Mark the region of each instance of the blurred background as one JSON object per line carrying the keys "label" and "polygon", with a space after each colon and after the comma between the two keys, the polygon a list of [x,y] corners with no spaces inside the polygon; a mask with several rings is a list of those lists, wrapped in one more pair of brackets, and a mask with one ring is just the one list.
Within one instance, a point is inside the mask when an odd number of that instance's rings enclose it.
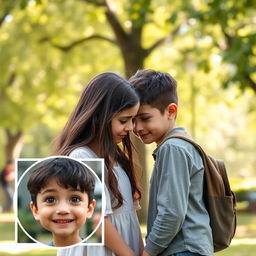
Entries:
{"label": "blurred background", "polygon": [[[253,255],[256,247],[256,133],[256,0],[186,0],[182,1],[152,0],[0,0],[0,167],[3,169],[7,160],[18,157],[29,158],[45,157],[51,154],[51,142],[59,133],[76,103],[81,92],[91,78],[100,72],[109,71],[117,72],[127,78],[134,74],[138,69],[147,68],[168,72],[178,81],[179,109],[177,124],[185,127],[210,155],[225,160],[232,188],[236,193],[238,200],[238,224],[236,236],[230,248],[216,255]],[[143,231],[144,233],[147,207],[147,192],[153,161],[151,153],[155,146],[143,146],[139,141],[135,140],[143,169],[142,186],[144,191],[140,216]],[[0,214],[0,241],[14,241],[13,224],[13,211]],[[6,200],[5,190],[1,189],[0,200],[2,207]],[[55,255],[53,251],[46,252],[50,255]]]}

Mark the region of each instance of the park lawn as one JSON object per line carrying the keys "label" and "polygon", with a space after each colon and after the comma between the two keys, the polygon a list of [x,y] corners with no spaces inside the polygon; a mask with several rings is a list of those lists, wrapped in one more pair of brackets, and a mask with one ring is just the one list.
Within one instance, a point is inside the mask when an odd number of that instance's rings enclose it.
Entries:
{"label": "park lawn", "polygon": [[240,244],[238,245],[232,245],[228,248],[214,254],[214,256],[255,256],[256,246],[256,245],[250,244],[252,245],[244,244]]}
{"label": "park lawn", "polygon": [[[237,217],[237,229],[236,234],[234,238],[234,243],[228,248],[220,252],[213,254],[216,256],[254,256],[256,251],[256,214],[244,213],[239,213]],[[56,255],[56,250],[52,249],[43,250],[39,249],[34,249],[32,250],[14,254],[0,251],[0,256],[9,256],[13,255],[24,256],[51,256]],[[9,240],[14,240],[14,223],[0,223],[0,230],[5,232],[0,232],[0,241]],[[146,233],[146,229],[145,225],[141,225],[143,236],[144,238]]]}
{"label": "park lawn", "polygon": [[14,236],[15,228],[14,223],[12,222],[0,222],[0,241],[14,241],[15,239],[15,234]]}
{"label": "park lawn", "polygon": [[0,250],[0,255],[3,256],[11,256],[15,255],[22,256],[56,256],[57,252],[56,250],[52,249],[43,250],[39,249],[33,250],[35,249],[28,251],[26,251],[21,253],[17,253],[13,254],[12,253],[2,252]]}

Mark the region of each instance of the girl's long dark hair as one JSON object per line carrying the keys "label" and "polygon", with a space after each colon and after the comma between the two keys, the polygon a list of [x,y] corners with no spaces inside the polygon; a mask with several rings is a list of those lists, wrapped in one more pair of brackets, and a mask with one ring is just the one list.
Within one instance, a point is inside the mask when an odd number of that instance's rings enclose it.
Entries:
{"label": "girl's long dark hair", "polygon": [[107,171],[107,184],[111,192],[113,208],[119,208],[123,203],[123,198],[118,188],[117,179],[113,171],[113,166],[114,162],[118,162],[122,166],[129,178],[132,187],[132,191],[134,199],[140,199],[141,193],[138,187],[134,164],[133,154],[134,150],[129,134],[122,140],[122,149],[114,143],[112,132],[111,122],[113,115],[125,109],[133,107],[140,101],[135,91],[125,79],[114,73],[110,72],[105,72],[94,77],[83,91],[77,104],[59,137],[55,141],[55,148],[53,153],[56,155],[68,155],[76,148],[85,146],[96,140],[99,142],[100,154],[98,157],[104,158]]}

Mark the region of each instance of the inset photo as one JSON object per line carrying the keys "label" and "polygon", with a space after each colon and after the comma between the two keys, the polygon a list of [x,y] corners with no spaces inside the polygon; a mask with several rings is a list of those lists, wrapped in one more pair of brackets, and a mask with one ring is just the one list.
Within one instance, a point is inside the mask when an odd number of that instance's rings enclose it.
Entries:
{"label": "inset photo", "polygon": [[86,245],[102,245],[104,241],[102,237],[103,233],[103,198],[102,194],[104,190],[102,181],[104,180],[103,173],[104,164],[102,159],[97,159],[79,160],[64,156],[55,156],[42,159],[17,159],[18,178],[18,182],[16,194],[17,204],[17,219],[18,223],[16,231],[16,241],[19,243],[25,243],[36,242],[54,247],[63,247],[72,246],[77,244]]}

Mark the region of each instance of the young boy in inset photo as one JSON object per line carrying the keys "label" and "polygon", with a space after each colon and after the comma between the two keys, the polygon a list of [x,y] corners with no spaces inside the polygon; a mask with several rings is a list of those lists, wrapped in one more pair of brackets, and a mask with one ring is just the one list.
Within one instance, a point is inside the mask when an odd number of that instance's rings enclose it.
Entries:
{"label": "young boy in inset photo", "polygon": [[91,170],[81,163],[69,158],[57,157],[46,161],[37,168],[33,170],[27,183],[27,187],[31,195],[31,200],[30,207],[35,219],[47,230],[53,233],[53,242],[49,245],[54,246],[61,247],[73,245],[82,241],[79,233],[80,229],[85,223],[87,218],[91,218],[96,204],[94,197],[95,180],[96,179]]}
{"label": "young boy in inset photo", "polygon": [[151,178],[149,199],[146,244],[142,256],[158,255],[165,256],[186,256],[213,255],[213,245],[211,229],[209,222],[209,216],[203,198],[204,166],[200,155],[193,145],[186,141],[178,138],[166,139],[169,136],[175,133],[187,133],[183,127],[176,127],[176,119],[178,107],[177,84],[174,78],[167,73],[159,72],[152,70],[139,70],[129,81],[138,93],[140,98],[140,107],[135,118],[135,126],[134,133],[140,138],[143,143],[148,144],[155,142],[157,146],[153,153],[155,163]]}

